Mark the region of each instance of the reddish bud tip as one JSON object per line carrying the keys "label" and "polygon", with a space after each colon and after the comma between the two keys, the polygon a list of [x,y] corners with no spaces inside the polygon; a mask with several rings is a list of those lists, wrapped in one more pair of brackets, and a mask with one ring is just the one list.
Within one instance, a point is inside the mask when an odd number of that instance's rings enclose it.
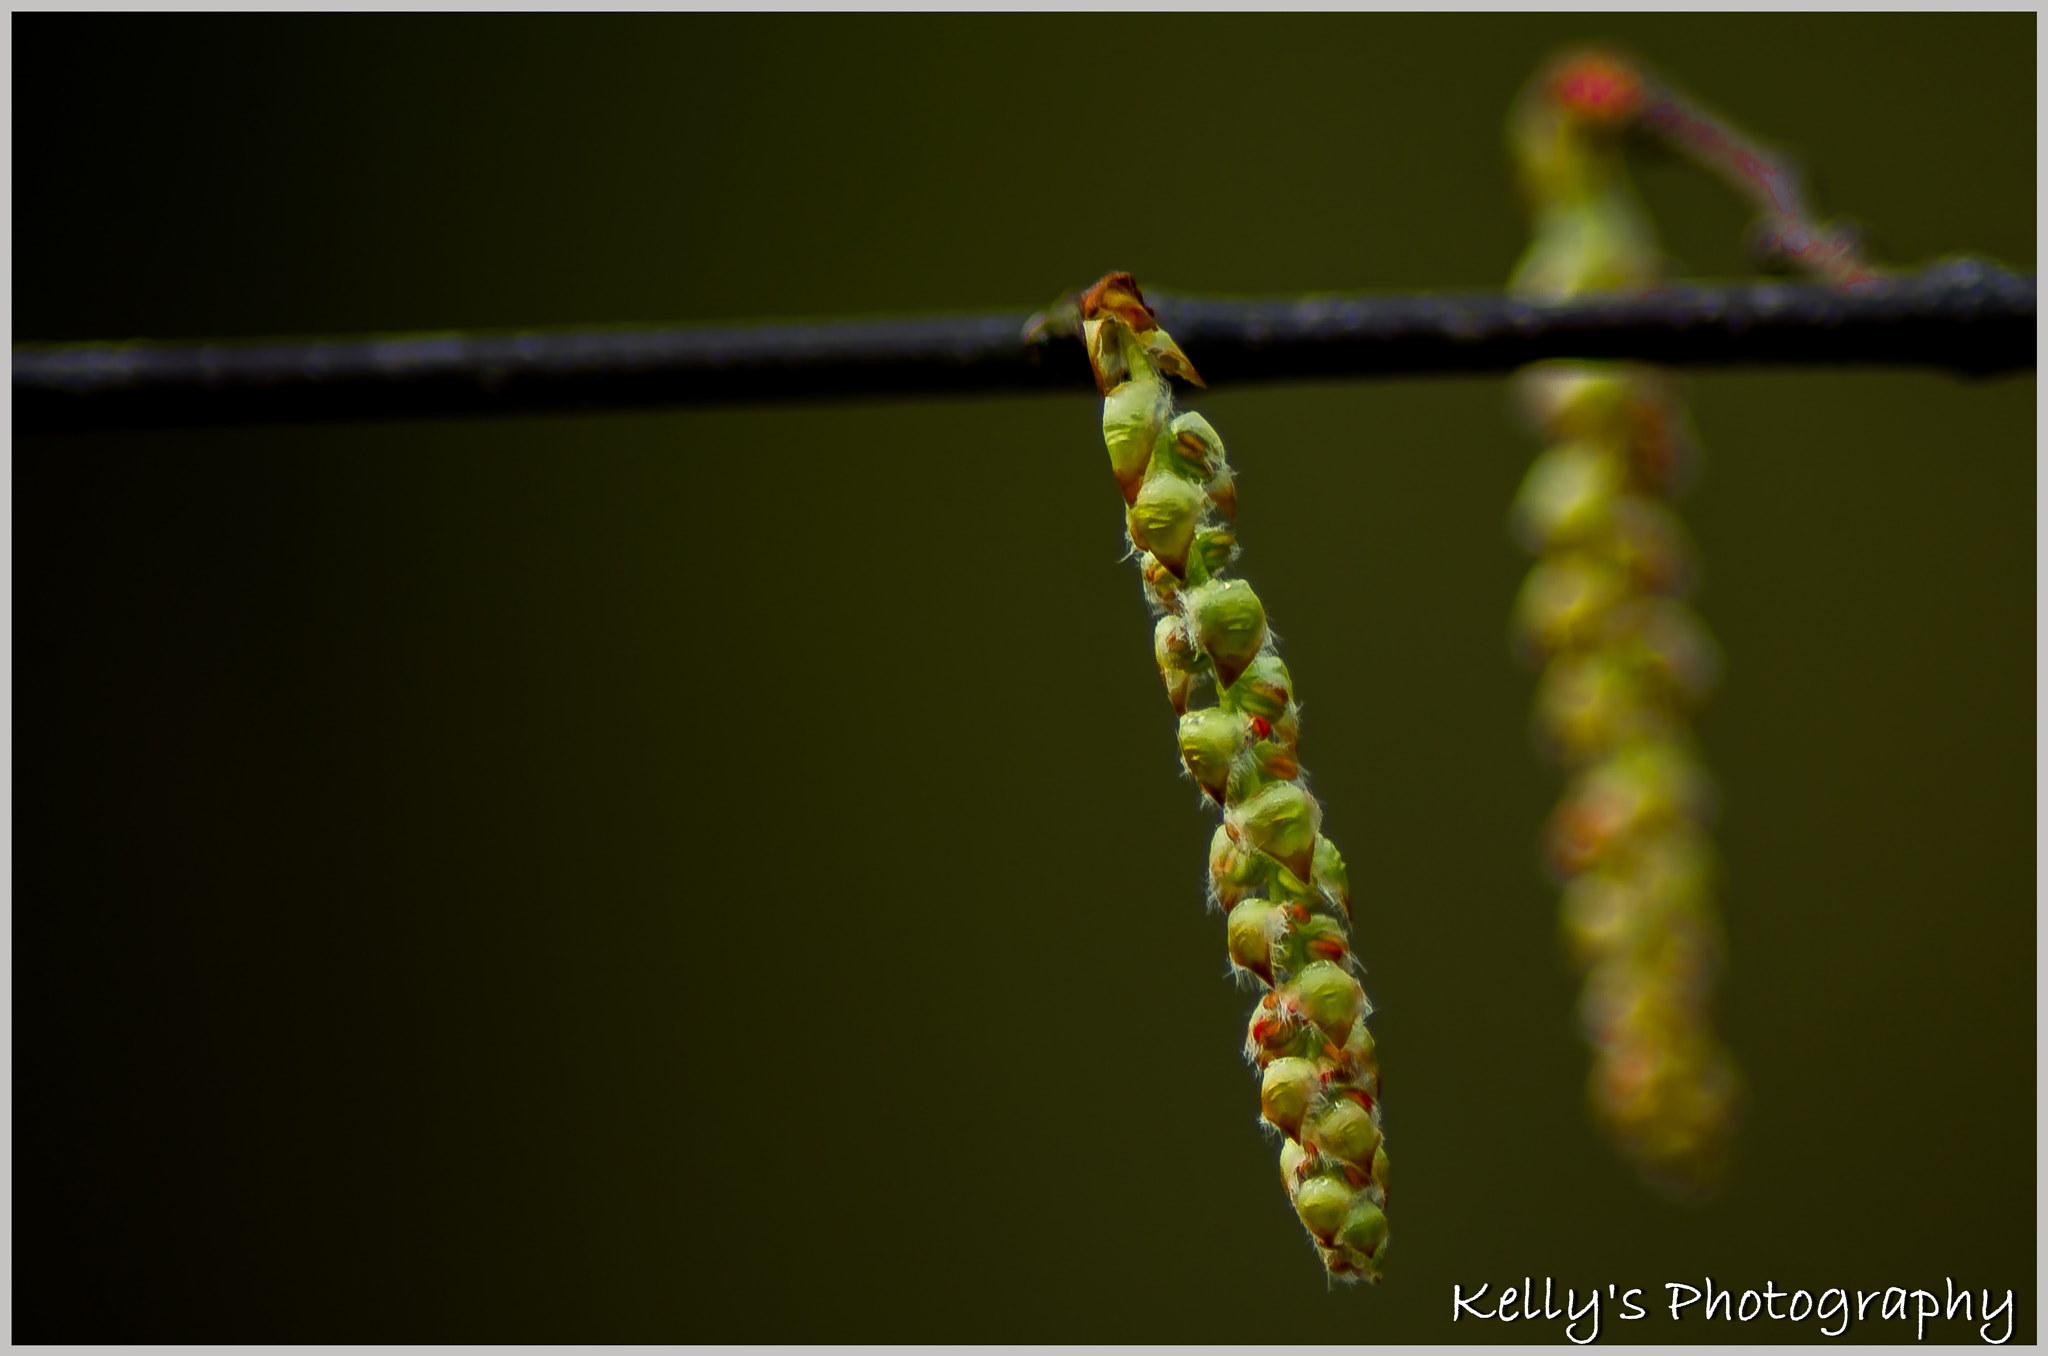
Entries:
{"label": "reddish bud tip", "polygon": [[1642,80],[1629,66],[1615,58],[1603,55],[1589,55],[1570,62],[1558,72],[1551,86],[1552,99],[1562,107],[1591,121],[1620,122],[1638,113],[1644,98]]}
{"label": "reddish bud tip", "polygon": [[1113,273],[1105,276],[1083,293],[1080,300],[1080,309],[1084,319],[1093,320],[1112,317],[1121,321],[1137,334],[1144,334],[1154,328],[1156,322],[1133,277],[1127,273]]}

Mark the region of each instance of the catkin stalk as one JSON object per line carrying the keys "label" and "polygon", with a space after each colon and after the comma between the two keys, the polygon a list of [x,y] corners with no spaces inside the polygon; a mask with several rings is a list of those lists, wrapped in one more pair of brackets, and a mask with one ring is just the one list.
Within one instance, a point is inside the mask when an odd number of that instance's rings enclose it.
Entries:
{"label": "catkin stalk", "polygon": [[1202,384],[1193,366],[1157,322],[1129,274],[1110,274],[1081,296],[1078,309],[1088,353],[1102,393],[1104,442],[1126,506],[1126,527],[1154,613],[1154,656],[1170,702],[1179,717],[1178,744],[1185,770],[1223,815],[1210,849],[1210,893],[1226,915],[1225,941],[1232,965],[1265,989],[1249,1023],[1245,1054],[1261,1070],[1261,1115],[1282,1135],[1281,1170],[1287,1195],[1333,1277],[1377,1282],[1386,1256],[1387,1159],[1381,1131],[1377,1058],[1365,1018],[1371,1013],[1349,945],[1350,888],[1343,858],[1321,831],[1322,808],[1306,788],[1298,759],[1299,714],[1291,674],[1274,650],[1262,603],[1247,582],[1224,577],[1235,556],[1235,483],[1221,439],[1201,414],[1175,412],[1168,376]]}

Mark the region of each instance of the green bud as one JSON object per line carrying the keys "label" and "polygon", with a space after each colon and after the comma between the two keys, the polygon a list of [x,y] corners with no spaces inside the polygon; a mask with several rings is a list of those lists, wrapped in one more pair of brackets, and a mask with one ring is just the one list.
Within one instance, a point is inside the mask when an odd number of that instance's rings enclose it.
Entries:
{"label": "green bud", "polygon": [[1165,383],[1157,376],[1148,374],[1118,384],[1103,401],[1103,432],[1111,463],[1127,504],[1136,500],[1170,403]]}
{"label": "green bud", "polygon": [[1191,556],[1191,568],[1198,568],[1203,577],[1212,577],[1230,565],[1236,553],[1236,537],[1227,529],[1212,527],[1198,531],[1195,536]]}
{"label": "green bud", "polygon": [[1205,492],[1210,500],[1225,517],[1234,521],[1236,508],[1234,477],[1230,468],[1224,464],[1204,486]]}
{"label": "green bud", "polygon": [[1348,1212],[1336,1234],[1337,1240],[1346,1246],[1381,1260],[1376,1255],[1387,1235],[1387,1222],[1383,1211],[1361,1194],[1350,1203]]}
{"label": "green bud", "polygon": [[1272,782],[1292,780],[1299,775],[1299,764],[1292,745],[1270,739],[1258,739],[1248,745],[1232,767],[1225,798],[1225,804],[1239,804],[1255,796],[1260,789]]}
{"label": "green bud", "polygon": [[1179,742],[1184,763],[1195,779],[1214,800],[1221,804],[1232,765],[1243,742],[1245,727],[1243,719],[1217,706],[1188,712],[1182,716],[1179,729]]}
{"label": "green bud", "polygon": [[1304,789],[1292,782],[1273,782],[1228,812],[1227,822],[1236,824],[1239,841],[1272,857],[1304,883],[1311,878],[1314,847],[1320,820],[1320,807]]}
{"label": "green bud", "polygon": [[1374,1151],[1372,1174],[1374,1184],[1380,1188],[1383,1197],[1390,1195],[1390,1188],[1388,1174],[1388,1159],[1383,1144]]}
{"label": "green bud", "polygon": [[1561,649],[1582,647],[1595,640],[1611,609],[1625,596],[1625,584],[1616,570],[1584,555],[1569,555],[1542,560],[1528,575],[1514,605],[1514,624],[1520,644],[1533,655],[1549,654]]}
{"label": "green bud", "polygon": [[1302,1122],[1320,1087],[1317,1068],[1310,1060],[1296,1057],[1274,1059],[1266,1068],[1261,1089],[1262,1112],[1266,1120],[1292,1139],[1298,1139]]}
{"label": "green bud", "polygon": [[1291,1139],[1283,1140],[1279,1158],[1284,1186],[1291,1200],[1298,1184],[1298,1173],[1301,1165],[1306,1157],[1306,1152],[1298,1142]]}
{"label": "green bud", "polygon": [[1612,552],[1616,561],[1646,592],[1676,596],[1690,591],[1696,570],[1695,551],[1689,534],[1675,512],[1664,502],[1638,495],[1624,495],[1612,504]]}
{"label": "green bud", "polygon": [[1175,417],[1168,428],[1177,451],[1197,473],[1199,477],[1206,478],[1225,462],[1224,446],[1219,435],[1201,414],[1190,411]]}
{"label": "green bud", "polygon": [[1127,516],[1131,539],[1141,551],[1148,551],[1177,576],[1186,576],[1188,554],[1204,503],[1200,490],[1162,467],[1147,474]]}
{"label": "green bud", "polygon": [[1276,740],[1263,739],[1253,742],[1249,752],[1261,777],[1267,780],[1290,781],[1299,776],[1300,768],[1294,747]]}
{"label": "green bud", "polygon": [[1256,656],[1265,643],[1266,627],[1263,606],[1249,585],[1240,580],[1209,583],[1187,594],[1187,606],[1196,638],[1215,663],[1221,685],[1228,688]]}
{"label": "green bud", "polygon": [[[1254,1009],[1249,1021],[1244,1051],[1247,1059],[1263,1069],[1282,1058],[1300,1056],[1312,1029],[1294,1021],[1285,1008],[1263,1002]],[[1270,1002],[1275,995],[1269,992],[1266,997]]]}
{"label": "green bud", "polygon": [[1353,1099],[1337,1098],[1329,1110],[1317,1117],[1307,1129],[1306,1138],[1324,1154],[1368,1172],[1381,1142],[1381,1134],[1368,1112]]}
{"label": "green bud", "polygon": [[1246,899],[1231,909],[1227,923],[1227,945],[1232,960],[1270,985],[1274,980],[1271,955],[1273,939],[1284,927],[1284,920],[1280,909],[1269,901],[1261,899]]}
{"label": "green bud", "polygon": [[1322,1244],[1328,1246],[1345,1225],[1354,1205],[1354,1192],[1340,1177],[1333,1175],[1310,1177],[1299,1185],[1294,1196],[1294,1203],[1298,1214],[1308,1231]]}
{"label": "green bud", "polygon": [[1690,707],[1704,700],[1718,680],[1721,665],[1720,648],[1694,612],[1684,604],[1670,599],[1647,599],[1628,609],[1625,621],[1641,666],[1681,704]]}
{"label": "green bud", "polygon": [[1534,461],[1518,492],[1510,515],[1514,530],[1523,547],[1533,553],[1569,543],[1586,541],[1607,525],[1614,500],[1622,486],[1624,468],[1620,458],[1598,446],[1581,442],[1572,442],[1549,448]]}
{"label": "green bud", "polygon": [[1315,844],[1312,869],[1314,887],[1349,919],[1351,912],[1351,900],[1347,866],[1343,858],[1333,843],[1319,834]]}
{"label": "green bud", "polygon": [[1194,648],[1183,621],[1175,616],[1161,617],[1155,628],[1155,657],[1162,680],[1176,712],[1184,714],[1187,709],[1187,699],[1193,676],[1191,667],[1195,659]]}
{"label": "green bud", "polygon": [[1645,890],[1626,873],[1601,872],[1586,872],[1570,880],[1561,894],[1561,912],[1566,939],[1581,964],[1589,963],[1622,947],[1629,936],[1647,924],[1655,926],[1655,910],[1646,909]]}
{"label": "green bud", "polygon": [[1637,671],[1614,647],[1604,646],[1588,654],[1559,656],[1546,666],[1540,678],[1534,708],[1535,720],[1545,739],[1561,756],[1576,763],[1629,737],[1646,733],[1666,716],[1648,701]]}
{"label": "green bud", "polygon": [[1170,427],[1177,453],[1196,471],[1209,498],[1226,517],[1235,519],[1234,482],[1220,437],[1199,413],[1189,412],[1176,417]]}
{"label": "green bud", "polygon": [[1342,920],[1329,915],[1310,913],[1304,918],[1300,914],[1309,912],[1302,908],[1290,935],[1290,945],[1287,961],[1290,970],[1298,972],[1314,961],[1342,961],[1349,953],[1348,937]]}
{"label": "green bud", "polygon": [[1140,558],[1140,570],[1148,599],[1154,607],[1163,612],[1173,612],[1179,609],[1181,581],[1149,552]]}
{"label": "green bud", "polygon": [[1210,884],[1217,899],[1226,911],[1233,909],[1258,882],[1263,873],[1259,858],[1241,848],[1230,836],[1226,828],[1219,825],[1212,837],[1209,858]]}
{"label": "green bud", "polygon": [[1292,701],[1292,682],[1287,667],[1277,655],[1265,654],[1254,658],[1230,687],[1231,703],[1247,714],[1275,721],[1285,714]]}
{"label": "green bud", "polygon": [[1304,1013],[1332,1042],[1342,1042],[1348,1039],[1364,1005],[1363,990],[1347,969],[1331,961],[1321,960],[1308,965],[1301,973],[1296,982]]}
{"label": "green bud", "polygon": [[1375,1042],[1362,1018],[1354,1027],[1343,1048],[1344,1063],[1363,1090],[1370,1096],[1378,1095],[1378,1071]]}
{"label": "green bud", "polygon": [[1704,772],[1682,747],[1669,741],[1654,741],[1631,746],[1578,775],[1551,818],[1547,834],[1553,866],[1566,878],[1594,867],[1625,842],[1641,844],[1645,835],[1657,832],[1680,820],[1702,821],[1711,811],[1714,788]]}
{"label": "green bud", "polygon": [[1572,361],[1542,363],[1525,370],[1518,378],[1518,394],[1527,416],[1573,440],[1610,444],[1628,442],[1638,416],[1637,405],[1649,379],[1647,368],[1591,367]]}
{"label": "green bud", "polygon": [[1268,874],[1268,893],[1277,901],[1292,905],[1308,905],[1313,903],[1315,898],[1314,891],[1285,870],[1272,870]]}
{"label": "green bud", "polygon": [[1291,705],[1280,715],[1272,719],[1273,737],[1291,747],[1298,745],[1299,735],[1299,724],[1298,707]]}

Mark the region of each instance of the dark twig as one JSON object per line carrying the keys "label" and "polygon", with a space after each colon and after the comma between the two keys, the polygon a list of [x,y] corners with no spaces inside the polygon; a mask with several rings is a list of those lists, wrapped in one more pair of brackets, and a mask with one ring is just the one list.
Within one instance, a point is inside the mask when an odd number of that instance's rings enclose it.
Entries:
{"label": "dark twig", "polygon": [[[725,402],[1094,389],[1080,344],[1065,335],[1026,344],[1023,312],[974,315],[661,329],[635,328],[204,343],[138,343],[16,347],[13,360],[14,421],[17,432],[326,421],[658,407]],[[1502,373],[1543,358],[1630,358],[1667,365],[1918,365],[1980,375],[2033,369],[2035,362],[2035,277],[1959,258],[1846,290],[1778,281],[1677,285],[1642,295],[1595,296],[1547,306],[1495,294],[1341,294],[1258,300],[1217,299],[1148,292],[1161,321],[1192,354],[1212,386],[1276,379]]]}

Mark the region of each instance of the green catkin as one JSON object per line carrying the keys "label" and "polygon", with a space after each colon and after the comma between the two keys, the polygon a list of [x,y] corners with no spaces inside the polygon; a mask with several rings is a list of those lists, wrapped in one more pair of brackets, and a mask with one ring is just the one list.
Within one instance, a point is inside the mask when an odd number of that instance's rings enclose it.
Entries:
{"label": "green catkin", "polygon": [[1200,414],[1174,414],[1168,375],[1200,384],[1193,367],[1157,322],[1129,275],[1114,273],[1084,293],[1078,306],[1088,353],[1104,396],[1104,439],[1127,509],[1126,526],[1157,621],[1153,651],[1169,700],[1180,717],[1178,741],[1185,770],[1224,813],[1209,850],[1211,894],[1226,913],[1226,944],[1232,963],[1266,989],[1249,1022],[1245,1053],[1261,1071],[1261,1115],[1282,1135],[1281,1168],[1287,1195],[1332,1277],[1378,1281],[1386,1254],[1387,1161],[1381,1133],[1376,1049],[1365,1020],[1370,1012],[1348,941],[1350,890],[1343,858],[1321,831],[1322,809],[1303,785],[1297,754],[1299,718],[1291,674],[1272,648],[1263,604],[1247,582],[1221,577],[1234,558],[1235,485],[1220,437]]}
{"label": "green catkin", "polygon": [[[1530,469],[1512,509],[1513,531],[1538,558],[1514,606],[1514,637],[1524,657],[1542,667],[1534,716],[1540,738],[1567,771],[1569,786],[1546,834],[1547,857],[1562,883],[1563,931],[1585,978],[1580,1015],[1595,1056],[1588,1092],[1596,1115],[1649,1181],[1679,1194],[1710,1186],[1725,1170],[1739,1097],[1738,1070],[1712,1028],[1712,987],[1723,949],[1714,887],[1715,859],[1707,828],[1714,795],[1689,733],[1689,716],[1711,688],[1717,665],[1715,644],[1683,599],[1693,574],[1691,542],[1669,502],[1688,470],[1689,440],[1684,413],[1670,379],[1651,369],[1620,363],[1545,363],[1520,374],[1519,396],[1548,445]],[[1616,57],[1581,53],[1552,66],[1526,91],[1510,119],[1510,141],[1534,218],[1534,237],[1510,284],[1523,297],[1541,300],[1655,285],[1665,274],[1655,238],[1622,166],[1620,134],[1645,106],[1646,87],[1637,70]]]}

